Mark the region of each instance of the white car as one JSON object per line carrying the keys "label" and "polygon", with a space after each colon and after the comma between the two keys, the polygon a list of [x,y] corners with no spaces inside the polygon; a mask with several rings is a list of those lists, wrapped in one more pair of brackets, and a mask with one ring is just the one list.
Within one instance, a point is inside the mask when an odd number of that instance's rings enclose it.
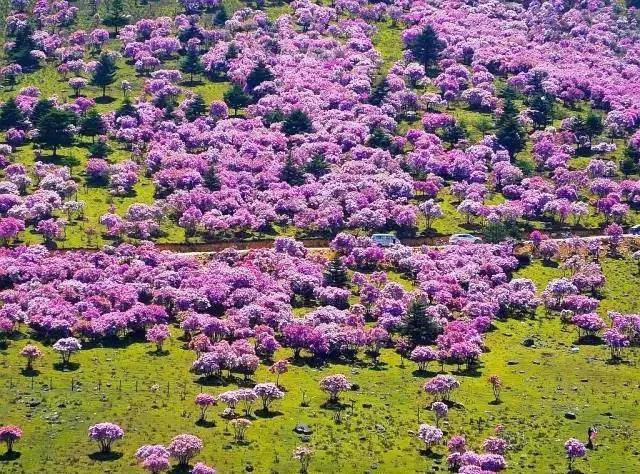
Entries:
{"label": "white car", "polygon": [[452,244],[468,244],[466,243],[472,244],[481,243],[482,241],[480,238],[471,234],[454,234],[449,237],[449,243]]}
{"label": "white car", "polygon": [[629,232],[630,234],[635,235],[640,235],[640,224],[639,226],[638,224],[631,227],[630,226]]}
{"label": "white car", "polygon": [[381,247],[391,247],[394,245],[400,245],[400,240],[392,234],[372,234],[371,238],[375,244]]}

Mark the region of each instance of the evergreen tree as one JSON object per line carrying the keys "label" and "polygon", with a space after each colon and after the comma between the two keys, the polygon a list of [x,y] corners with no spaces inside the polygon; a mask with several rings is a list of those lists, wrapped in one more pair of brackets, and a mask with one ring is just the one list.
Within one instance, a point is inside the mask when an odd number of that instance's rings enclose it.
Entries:
{"label": "evergreen tree", "polygon": [[217,191],[221,189],[221,183],[218,175],[217,170],[215,165],[211,165],[207,170],[204,176],[203,175],[205,187],[211,191]]}
{"label": "evergreen tree", "polygon": [[189,103],[185,111],[185,116],[188,121],[193,121],[200,117],[204,116],[207,112],[207,105],[201,95],[197,94]]}
{"label": "evergreen tree", "polygon": [[102,97],[106,97],[106,87],[115,81],[116,67],[115,60],[113,56],[104,52],[100,57],[92,76],[91,84],[102,88]]}
{"label": "evergreen tree", "polygon": [[112,150],[111,148],[105,140],[98,140],[90,145],[88,149],[90,157],[96,157],[103,158],[110,154]]}
{"label": "evergreen tree", "polygon": [[440,135],[443,140],[448,143],[452,145],[465,138],[467,134],[465,128],[461,125],[456,122],[452,124],[448,124],[443,127]]}
{"label": "evergreen tree", "polygon": [[180,30],[178,34],[178,39],[182,42],[180,43],[186,44],[189,40],[193,38],[202,39],[202,32],[197,22],[197,16],[189,17],[189,26]]}
{"label": "evergreen tree", "polygon": [[553,117],[554,103],[554,97],[544,92],[537,92],[529,97],[528,104],[531,111],[531,118],[536,128],[543,128],[551,123]]}
{"label": "evergreen tree", "polygon": [[81,120],[79,133],[84,136],[91,137],[93,143],[97,135],[104,135],[107,131],[107,127],[100,113],[95,108],[91,108]]}
{"label": "evergreen tree", "polygon": [[7,53],[10,60],[21,65],[23,68],[28,69],[32,68],[37,65],[37,61],[31,56],[31,51],[39,49],[32,36],[34,34],[35,28],[32,20],[28,20],[25,24],[16,31],[13,41],[14,41],[14,47]]}
{"label": "evergreen tree", "polygon": [[77,118],[75,114],[69,110],[59,109],[53,109],[44,116],[40,122],[40,126],[35,141],[46,147],[51,148],[54,156],[57,156],[57,150],[59,147],[72,145],[74,140],[74,134],[71,126],[76,124]]}
{"label": "evergreen tree", "polygon": [[510,90],[505,93],[503,108],[503,112],[498,119],[496,123],[496,137],[499,144],[507,150],[512,158],[519,152],[523,150],[525,145],[526,133],[519,121],[518,116],[518,111],[513,101],[513,94]]}
{"label": "evergreen tree", "polygon": [[328,173],[330,169],[330,167],[325,158],[321,153],[316,153],[311,159],[305,166],[305,172],[309,173],[313,175],[318,178]]}
{"label": "evergreen tree", "polygon": [[222,4],[216,13],[213,18],[213,24],[216,26],[222,27],[228,19],[228,15],[224,6]]}
{"label": "evergreen tree", "polygon": [[2,104],[0,108],[0,130],[6,130],[13,127],[20,127],[24,122],[25,118],[18,106],[16,102],[15,98],[12,97]]}
{"label": "evergreen tree", "polygon": [[435,31],[431,25],[426,25],[421,32],[408,46],[414,58],[422,64],[427,69],[435,63],[439,56],[440,52],[444,49],[445,45],[438,37]]}
{"label": "evergreen tree", "polygon": [[328,264],[323,273],[324,285],[342,288],[347,286],[349,281],[348,276],[347,269],[340,257],[336,255]]}
{"label": "evergreen tree", "polygon": [[373,105],[377,106],[381,105],[383,101],[389,92],[389,87],[388,82],[386,76],[377,82],[373,88],[369,97],[369,103]]}
{"label": "evergreen tree", "polygon": [[391,137],[380,128],[376,127],[372,132],[366,144],[371,147],[384,149],[387,150],[391,148],[392,142]]}
{"label": "evergreen tree", "polygon": [[442,332],[442,328],[440,324],[432,318],[426,314],[427,305],[420,299],[415,299],[411,304],[410,308],[401,325],[400,332],[405,336],[411,339],[412,342],[417,345],[424,345],[433,343],[438,335]]}
{"label": "evergreen tree", "polygon": [[180,63],[180,70],[184,73],[190,75],[190,82],[194,83],[193,82],[194,78],[194,74],[201,74],[204,70],[201,60],[199,52],[197,48],[188,48],[186,54],[182,59]]}
{"label": "evergreen tree", "polygon": [[285,182],[292,186],[297,186],[301,185],[305,183],[305,178],[303,172],[299,168],[290,155],[285,162],[285,164],[281,171],[280,175],[280,179]]}
{"label": "evergreen tree", "polygon": [[105,16],[103,20],[103,24],[109,27],[113,27],[117,36],[120,27],[125,26],[128,22],[128,17],[125,13],[125,8],[123,0],[111,0],[107,5],[107,11]]}
{"label": "evergreen tree", "polygon": [[304,133],[310,133],[313,129],[311,120],[306,113],[299,109],[296,109],[286,116],[282,126],[282,132],[289,136],[292,135]]}
{"label": "evergreen tree", "polygon": [[239,52],[237,46],[235,42],[231,42],[228,47],[225,55],[225,59],[227,60],[236,59],[238,56]]}
{"label": "evergreen tree", "polygon": [[591,139],[601,134],[604,130],[604,125],[601,116],[591,111],[587,116],[585,120],[585,130],[588,135]]}
{"label": "evergreen tree", "polygon": [[270,69],[261,61],[260,61],[249,74],[246,79],[246,83],[248,90],[252,91],[254,89],[259,85],[264,82],[273,80],[274,76]]}
{"label": "evergreen tree", "polygon": [[225,103],[234,110],[234,115],[238,116],[237,115],[238,109],[244,107],[249,104],[250,98],[244,91],[241,87],[236,84],[234,84],[231,88],[224,93],[223,98]]}
{"label": "evergreen tree", "polygon": [[279,109],[273,109],[266,113],[263,117],[263,122],[267,127],[274,123],[282,122],[285,118],[285,114]]}
{"label": "evergreen tree", "polygon": [[53,101],[47,98],[48,99],[39,99],[36,103],[31,113],[30,120],[34,128],[38,128],[41,120],[47,113],[53,109],[55,105]]}
{"label": "evergreen tree", "polygon": [[133,117],[138,118],[138,112],[132,104],[129,98],[125,98],[121,106],[116,110],[115,115],[115,119],[116,119],[122,116],[129,116]]}
{"label": "evergreen tree", "polygon": [[638,160],[640,157],[640,152],[630,147],[627,147],[624,156],[623,160],[620,165],[620,169],[625,174],[625,178],[632,174],[638,173]]}

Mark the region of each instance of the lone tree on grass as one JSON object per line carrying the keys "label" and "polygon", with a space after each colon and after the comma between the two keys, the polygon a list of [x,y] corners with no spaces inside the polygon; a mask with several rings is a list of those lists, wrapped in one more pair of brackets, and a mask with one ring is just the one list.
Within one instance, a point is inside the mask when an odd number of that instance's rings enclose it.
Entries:
{"label": "lone tree on grass", "polygon": [[95,137],[99,135],[104,135],[107,131],[107,127],[101,115],[96,109],[91,108],[81,120],[80,127],[80,134],[91,138],[93,144],[95,141]]}
{"label": "lone tree on grass", "polygon": [[432,343],[440,332],[443,330],[439,323],[426,313],[427,305],[421,298],[415,298],[412,303],[401,327],[401,333],[409,338],[414,344],[423,345]]}
{"label": "lone tree on grass", "polygon": [[510,91],[506,91],[503,106],[503,112],[498,119],[496,125],[496,137],[499,144],[507,150],[512,158],[519,152],[524,150],[526,133],[520,123],[518,116],[518,111],[513,101],[513,93]]}
{"label": "lone tree on grass", "polygon": [[422,64],[427,71],[437,60],[441,51],[445,48],[445,43],[438,38],[437,34],[431,25],[426,25],[418,36],[408,43],[408,47],[414,58]]}
{"label": "lone tree on grass", "polygon": [[303,111],[299,109],[296,109],[286,116],[282,126],[282,132],[289,136],[292,135],[304,133],[309,133],[313,131],[312,122],[308,115]]}
{"label": "lone tree on grass", "polygon": [[123,0],[111,0],[107,5],[107,12],[105,17],[103,20],[103,24],[109,27],[113,27],[117,36],[119,28],[128,24],[129,18],[125,13],[125,8]]}
{"label": "lone tree on grass", "polygon": [[60,147],[72,146],[74,139],[74,130],[73,126],[76,124],[77,118],[75,114],[69,110],[53,109],[44,116],[41,120],[37,136],[35,141],[47,148],[51,148],[53,156],[57,156],[57,149]]}
{"label": "lone tree on grass", "polygon": [[224,101],[228,106],[234,110],[234,116],[237,116],[238,109],[246,106],[249,104],[250,98],[239,85],[234,84],[231,88],[224,93],[223,97]]}
{"label": "lone tree on grass", "polygon": [[325,270],[323,275],[324,281],[326,285],[331,286],[343,288],[348,284],[348,279],[347,268],[343,263],[340,257],[336,255],[328,264]]}
{"label": "lone tree on grass", "polygon": [[9,98],[0,108],[0,130],[6,130],[12,127],[18,127],[22,125],[24,121],[24,116],[18,106],[16,102],[15,98]]}
{"label": "lone tree on grass", "polygon": [[92,76],[91,83],[93,85],[102,88],[102,97],[106,97],[106,87],[115,82],[116,77],[115,77],[117,69],[114,56],[106,53],[103,53],[100,57]]}
{"label": "lone tree on grass", "polygon": [[188,47],[186,54],[182,59],[180,63],[180,69],[184,74],[189,74],[190,78],[190,82],[193,83],[194,79],[194,75],[198,75],[204,72],[204,67],[203,67],[198,49],[194,47]]}

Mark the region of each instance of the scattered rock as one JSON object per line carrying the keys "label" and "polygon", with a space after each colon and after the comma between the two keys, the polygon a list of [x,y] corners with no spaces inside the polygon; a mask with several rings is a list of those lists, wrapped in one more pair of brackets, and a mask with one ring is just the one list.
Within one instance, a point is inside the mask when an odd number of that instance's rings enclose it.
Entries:
{"label": "scattered rock", "polygon": [[375,427],[375,429],[379,432],[384,433],[386,430],[384,426],[380,424],[376,424]]}
{"label": "scattered rock", "polygon": [[245,471],[249,472],[253,472],[254,471],[254,467],[250,464],[245,467]]}
{"label": "scattered rock", "polygon": [[525,347],[531,347],[535,345],[535,340],[529,336],[522,341],[522,345]]}
{"label": "scattered rock", "polygon": [[297,424],[293,431],[297,433],[297,434],[306,435],[310,435],[314,432],[313,431],[308,425],[304,424]]}
{"label": "scattered rock", "polygon": [[372,408],[372,404],[370,403],[363,403],[362,407],[368,409]]}
{"label": "scattered rock", "polygon": [[540,365],[541,363],[541,362],[537,360],[533,360],[532,363],[535,365]]}
{"label": "scattered rock", "polygon": [[507,365],[511,365],[510,366],[519,364],[519,361],[515,360],[508,360],[507,363]]}
{"label": "scattered rock", "polygon": [[575,346],[572,346],[570,349],[570,350],[572,353],[576,353],[580,351],[580,348]]}
{"label": "scattered rock", "polygon": [[564,417],[567,419],[574,420],[578,417],[577,416],[575,413],[571,412],[566,412],[564,415]]}

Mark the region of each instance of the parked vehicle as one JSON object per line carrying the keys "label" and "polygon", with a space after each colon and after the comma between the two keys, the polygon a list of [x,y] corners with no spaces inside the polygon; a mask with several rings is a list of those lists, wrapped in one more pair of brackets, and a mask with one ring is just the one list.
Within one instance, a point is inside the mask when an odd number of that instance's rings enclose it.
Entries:
{"label": "parked vehicle", "polygon": [[392,234],[374,234],[370,237],[376,245],[383,247],[391,247],[394,245],[400,245],[400,240]]}
{"label": "parked vehicle", "polygon": [[478,237],[471,234],[454,234],[449,237],[449,244],[474,244],[481,243],[482,239]]}
{"label": "parked vehicle", "polygon": [[630,227],[629,229],[629,233],[633,235],[640,235],[640,224],[636,224],[636,225]]}

